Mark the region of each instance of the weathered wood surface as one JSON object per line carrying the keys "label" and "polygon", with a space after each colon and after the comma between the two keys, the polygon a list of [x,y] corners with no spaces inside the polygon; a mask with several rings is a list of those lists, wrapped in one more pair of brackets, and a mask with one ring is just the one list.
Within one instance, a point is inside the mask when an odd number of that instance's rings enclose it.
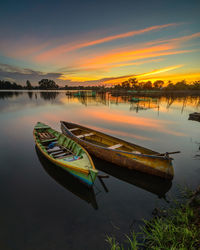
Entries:
{"label": "weathered wood surface", "polygon": [[[169,179],[173,179],[174,172],[172,164],[172,158],[160,155],[159,153],[151,150],[125,141],[105,134],[73,123],[61,122],[61,128],[63,133],[70,137],[81,145],[91,154],[106,161],[113,163],[125,168],[132,169],[153,175],[159,176],[163,178]],[[89,141],[83,138],[79,138],[79,136],[68,130],[74,128],[72,127],[81,128],[79,129],[88,133],[94,133],[94,136],[102,136],[106,142],[106,140],[113,140],[114,144],[119,144],[123,147],[127,147],[132,148],[137,151],[141,152],[141,154],[136,154],[129,152],[121,150],[115,149],[111,149],[107,146],[103,146],[99,145],[100,143],[95,144],[95,141]]]}

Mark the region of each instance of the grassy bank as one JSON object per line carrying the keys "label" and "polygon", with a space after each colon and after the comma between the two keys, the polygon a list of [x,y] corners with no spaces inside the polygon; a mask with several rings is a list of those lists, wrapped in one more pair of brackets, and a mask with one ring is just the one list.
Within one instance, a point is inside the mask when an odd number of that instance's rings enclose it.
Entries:
{"label": "grassy bank", "polygon": [[180,203],[176,201],[173,202],[173,207],[169,208],[167,211],[163,210],[158,210],[156,216],[152,220],[148,221],[144,221],[144,225],[141,229],[141,232],[137,234],[133,233],[131,237],[126,236],[127,240],[125,248],[124,245],[117,242],[114,237],[110,237],[108,236],[106,240],[109,244],[111,250],[136,249],[164,249],[162,250],[171,249],[200,249],[200,186],[196,191],[192,192],[187,192],[184,201]]}

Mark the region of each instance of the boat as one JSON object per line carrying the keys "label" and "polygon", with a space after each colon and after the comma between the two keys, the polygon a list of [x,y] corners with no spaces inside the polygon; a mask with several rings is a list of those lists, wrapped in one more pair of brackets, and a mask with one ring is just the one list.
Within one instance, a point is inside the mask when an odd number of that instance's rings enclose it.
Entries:
{"label": "boat", "polygon": [[113,163],[118,165],[122,167],[131,169],[168,179],[172,179],[174,175],[174,170],[172,164],[172,159],[168,154],[174,153],[178,153],[180,152],[163,153],[163,154],[140,146],[123,140],[83,126],[73,123],[61,121],[61,129],[64,134],[68,136],[81,145],[91,154],[97,157],[102,159]]}
{"label": "boat", "polygon": [[189,114],[189,116],[188,120],[190,120],[199,121],[200,123],[200,113],[196,112]]}
{"label": "boat", "polygon": [[59,185],[63,187],[67,190],[72,193],[79,198],[89,204],[96,210],[98,209],[98,205],[96,199],[96,195],[95,195],[93,187],[89,188],[72,175],[66,171],[61,168],[59,168],[56,166],[45,157],[40,151],[37,146],[35,147],[36,153],[41,164],[47,174],[56,181]]}
{"label": "boat", "polygon": [[34,139],[36,144],[38,148],[45,157],[51,162],[67,171],[71,174],[90,187],[93,185],[96,178],[98,172],[95,168],[92,160],[90,156],[84,148],[76,142],[68,137],[57,131],[53,129],[49,126],[43,123],[38,122],[35,126],[33,132]]}

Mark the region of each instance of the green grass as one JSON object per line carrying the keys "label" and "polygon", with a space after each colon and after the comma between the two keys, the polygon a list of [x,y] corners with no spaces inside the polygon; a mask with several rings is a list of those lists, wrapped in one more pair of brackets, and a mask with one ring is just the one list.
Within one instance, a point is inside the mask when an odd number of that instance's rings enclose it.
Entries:
{"label": "green grass", "polygon": [[108,235],[106,239],[110,246],[110,250],[122,250],[126,249],[135,250],[139,249],[168,250],[179,249],[184,250],[191,249],[200,249],[200,199],[196,193],[194,197],[190,191],[190,198],[188,197],[182,204],[177,202],[173,203],[174,207],[167,210],[167,216],[165,212],[165,216],[158,216],[149,221],[144,220],[144,225],[141,229],[140,235],[142,235],[143,241],[139,243],[137,239],[138,234],[132,233],[131,237],[125,236],[127,237],[126,248],[118,243],[114,237],[108,237]]}

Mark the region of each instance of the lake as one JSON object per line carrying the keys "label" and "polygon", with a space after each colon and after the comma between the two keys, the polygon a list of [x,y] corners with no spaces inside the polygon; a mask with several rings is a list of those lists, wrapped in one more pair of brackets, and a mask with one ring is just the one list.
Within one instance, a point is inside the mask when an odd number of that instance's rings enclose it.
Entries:
{"label": "lake", "polygon": [[[133,230],[138,231],[143,218],[147,219],[151,218],[153,209],[159,206],[167,206],[170,199],[178,194],[180,185],[187,185],[194,189],[200,182],[200,122],[188,120],[189,114],[193,112],[200,112],[200,96],[166,97],[153,98],[140,96],[138,101],[133,101],[130,96],[117,96],[110,93],[82,94],[61,92],[11,92],[5,91],[0,93],[0,150],[1,163],[0,186],[1,200],[0,213],[1,229],[0,244],[2,250],[42,250],[107,249],[108,245],[105,240],[107,235],[113,235],[119,240],[125,240],[124,234],[128,234]],[[33,128],[37,121],[43,122],[60,131],[60,119],[80,124],[160,152],[181,150],[181,153],[173,155],[174,177],[172,181],[161,180],[157,178],[136,172],[123,170],[113,165],[94,158],[95,167],[104,175],[109,175],[109,178],[103,179],[103,185],[97,177],[92,191],[86,188],[67,173],[51,164],[40,154],[35,146],[33,138]]]}

